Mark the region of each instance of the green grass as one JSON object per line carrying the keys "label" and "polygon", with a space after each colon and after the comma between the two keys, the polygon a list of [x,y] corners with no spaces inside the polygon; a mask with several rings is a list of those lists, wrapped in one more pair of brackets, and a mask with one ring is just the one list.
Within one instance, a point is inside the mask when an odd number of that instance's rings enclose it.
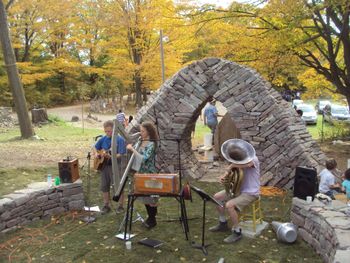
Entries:
{"label": "green grass", "polygon": [[204,143],[204,139],[203,139],[205,134],[211,133],[211,131],[208,126],[204,125],[203,123],[197,122],[196,124],[194,136],[192,139],[192,144],[195,145],[200,145]]}
{"label": "green grass", "polygon": [[[205,231],[205,238],[206,244],[212,244],[208,248],[209,254],[206,258],[200,250],[192,248],[190,243],[186,241],[181,226],[178,221],[179,215],[179,206],[176,200],[172,198],[162,198],[160,203],[157,227],[151,231],[145,230],[139,222],[133,223],[133,233],[138,234],[133,240],[133,247],[132,251],[125,250],[124,242],[114,237],[121,223],[123,216],[112,213],[105,216],[97,215],[97,222],[90,224],[83,223],[78,219],[85,213],[73,214],[69,213],[55,218],[34,222],[23,228],[0,236],[0,262],[8,262],[10,256],[13,262],[28,262],[30,257],[32,262],[157,262],[217,262],[219,258],[224,257],[226,262],[323,262],[318,255],[304,242],[298,239],[296,243],[290,245],[281,243],[276,240],[276,235],[271,228],[263,232],[261,236],[254,239],[245,238],[236,244],[232,245],[225,245],[222,241],[226,234],[215,234]],[[91,145],[91,138],[101,133],[98,129],[85,129],[84,134],[81,129],[60,123],[48,125],[35,129],[38,136],[44,139],[38,141],[13,139],[19,136],[19,131],[14,129],[0,135],[0,149],[8,149],[12,148],[24,153],[31,152],[35,154],[46,150],[47,154],[57,147],[64,148],[81,146],[82,162],[86,152]],[[45,181],[48,172],[56,176],[58,172],[56,165],[31,168],[0,168],[1,181],[0,188],[0,194],[8,193],[21,188],[33,181]],[[280,198],[262,198],[262,203],[265,221],[289,221],[289,212],[291,201],[290,195],[284,204]],[[186,202],[190,231],[191,242],[201,243],[202,211],[202,200],[193,192],[193,203]],[[99,188],[99,176],[92,171],[92,190],[89,196],[91,205],[102,205],[102,200]],[[145,237],[162,240],[165,244],[158,250],[138,245],[137,241]],[[217,216],[213,204],[207,203],[206,228],[217,223]],[[215,183],[192,182],[212,195],[221,188]],[[202,124],[197,124],[194,141],[203,144],[203,135],[211,131]],[[145,217],[145,210],[142,204],[137,201],[134,207]],[[80,173],[86,192],[87,186],[87,175],[85,170]],[[2,151],[3,156],[7,151]]]}
{"label": "green grass", "polygon": [[[62,124],[50,124],[35,128],[35,133],[42,139],[38,140],[23,140],[19,139],[20,133],[18,129],[11,129],[6,132],[0,133],[0,155],[2,156],[0,172],[0,176],[2,183],[0,185],[0,196],[7,194],[24,187],[28,184],[35,181],[46,181],[46,174],[51,173],[53,177],[58,175],[58,166],[53,164],[53,160],[57,163],[68,155],[74,156],[78,158],[81,165],[85,160],[86,153],[90,150],[93,141],[93,137],[101,133],[101,130],[95,129],[85,129],[84,132],[79,128],[73,127],[69,125],[60,123]],[[48,160],[48,165],[43,165],[32,167],[31,160],[41,161],[41,159]],[[8,167],[4,162],[15,159],[16,165]]]}
{"label": "green grass", "polygon": [[[208,256],[204,255],[201,250],[194,249],[189,242],[185,240],[181,225],[178,221],[179,215],[179,206],[176,200],[172,198],[161,198],[160,202],[157,227],[150,231],[143,228],[140,222],[133,223],[133,233],[138,235],[132,240],[133,244],[132,251],[126,251],[124,242],[114,237],[124,216],[111,213],[105,216],[97,215],[97,222],[90,224],[81,223],[79,219],[80,214],[73,216],[69,214],[50,220],[43,220],[35,222],[28,226],[0,237],[0,246],[7,249],[0,249],[0,262],[7,261],[10,253],[14,262],[27,262],[28,254],[34,262],[154,262],[217,262],[219,258],[224,257],[226,262],[317,262],[322,262],[309,246],[300,240],[293,244],[284,244],[277,241],[275,232],[270,228],[264,231],[261,236],[254,239],[244,238],[239,242],[233,245],[224,244],[222,240],[228,234],[205,232],[205,244],[211,244],[208,248]],[[281,198],[263,197],[262,204],[266,221],[289,221],[289,206],[291,202],[290,195],[284,205]],[[196,243],[201,243],[202,211],[202,200],[193,192],[193,203],[185,202],[189,219],[190,239]],[[92,191],[90,195],[93,204],[101,204],[101,195],[98,189],[99,181],[98,176],[92,175]],[[137,244],[137,241],[145,237],[164,241],[164,245],[158,249],[153,249]],[[217,223],[217,216],[213,204],[207,203],[206,228]],[[218,184],[196,182],[195,184],[212,194],[221,188]],[[136,200],[135,207],[138,212],[145,216],[145,210],[142,204]]]}
{"label": "green grass", "polygon": [[307,129],[311,135],[313,139],[318,140],[322,140],[322,132],[323,134],[323,140],[341,139],[344,136],[348,136],[349,134],[349,127],[344,123],[339,122],[332,125],[327,122],[324,122],[322,128],[322,119],[323,119],[322,115],[318,115],[317,124],[318,125],[307,125]]}
{"label": "green grass", "polygon": [[29,184],[34,182],[47,181],[47,174],[50,173],[52,174],[53,178],[58,175],[57,167],[39,167],[37,168],[27,168],[5,169],[0,169],[0,177],[2,182],[0,185],[0,196],[8,194],[20,189],[24,189]]}

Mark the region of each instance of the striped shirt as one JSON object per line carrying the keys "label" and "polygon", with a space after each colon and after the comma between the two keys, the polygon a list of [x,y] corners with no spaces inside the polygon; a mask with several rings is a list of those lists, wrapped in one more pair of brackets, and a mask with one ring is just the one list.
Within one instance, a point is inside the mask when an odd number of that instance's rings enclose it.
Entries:
{"label": "striped shirt", "polygon": [[126,118],[124,113],[122,112],[121,112],[117,114],[116,117],[117,121],[122,124],[124,124]]}

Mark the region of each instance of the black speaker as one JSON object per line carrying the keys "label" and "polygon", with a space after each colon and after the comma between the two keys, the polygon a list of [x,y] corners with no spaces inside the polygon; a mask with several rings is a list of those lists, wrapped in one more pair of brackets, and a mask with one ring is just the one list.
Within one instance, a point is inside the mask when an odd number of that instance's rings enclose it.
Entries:
{"label": "black speaker", "polygon": [[294,182],[294,189],[293,193],[294,197],[298,197],[298,198],[306,200],[307,195],[308,196],[312,196],[312,200],[317,193],[318,189],[317,172],[315,168],[301,167],[296,167]]}
{"label": "black speaker", "polygon": [[61,183],[72,183],[79,179],[79,168],[78,159],[71,159],[69,160],[63,160],[58,163],[59,172],[59,176],[61,181]]}

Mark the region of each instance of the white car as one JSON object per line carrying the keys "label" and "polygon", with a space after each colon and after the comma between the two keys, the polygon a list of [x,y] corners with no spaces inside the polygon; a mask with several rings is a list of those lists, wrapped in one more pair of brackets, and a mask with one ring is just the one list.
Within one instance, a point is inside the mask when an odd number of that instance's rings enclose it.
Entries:
{"label": "white car", "polygon": [[349,108],[346,106],[338,105],[334,105],[335,104],[325,107],[325,112],[324,117],[326,122],[332,123],[335,121],[343,121],[350,122],[350,117]]}
{"label": "white car", "polygon": [[313,106],[308,104],[300,104],[297,106],[297,110],[302,110],[303,113],[302,116],[303,121],[307,124],[317,124],[317,113]]}
{"label": "white car", "polygon": [[292,107],[295,107],[295,105],[298,109],[298,105],[305,103],[304,102],[304,101],[299,99],[294,99],[292,102]]}

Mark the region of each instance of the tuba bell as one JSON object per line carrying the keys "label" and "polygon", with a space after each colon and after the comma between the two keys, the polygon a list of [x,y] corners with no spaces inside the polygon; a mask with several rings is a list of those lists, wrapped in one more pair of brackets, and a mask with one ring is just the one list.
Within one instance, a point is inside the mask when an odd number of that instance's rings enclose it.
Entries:
{"label": "tuba bell", "polygon": [[[239,139],[229,139],[222,144],[221,149],[222,154],[224,158],[228,161],[233,164],[237,164],[239,165],[246,164],[252,161],[255,155],[255,150],[253,146],[249,143],[243,140]],[[232,167],[230,171],[226,173],[224,178],[223,183],[226,193],[229,198],[233,198],[239,195],[241,186],[244,176],[243,169],[235,167]]]}

